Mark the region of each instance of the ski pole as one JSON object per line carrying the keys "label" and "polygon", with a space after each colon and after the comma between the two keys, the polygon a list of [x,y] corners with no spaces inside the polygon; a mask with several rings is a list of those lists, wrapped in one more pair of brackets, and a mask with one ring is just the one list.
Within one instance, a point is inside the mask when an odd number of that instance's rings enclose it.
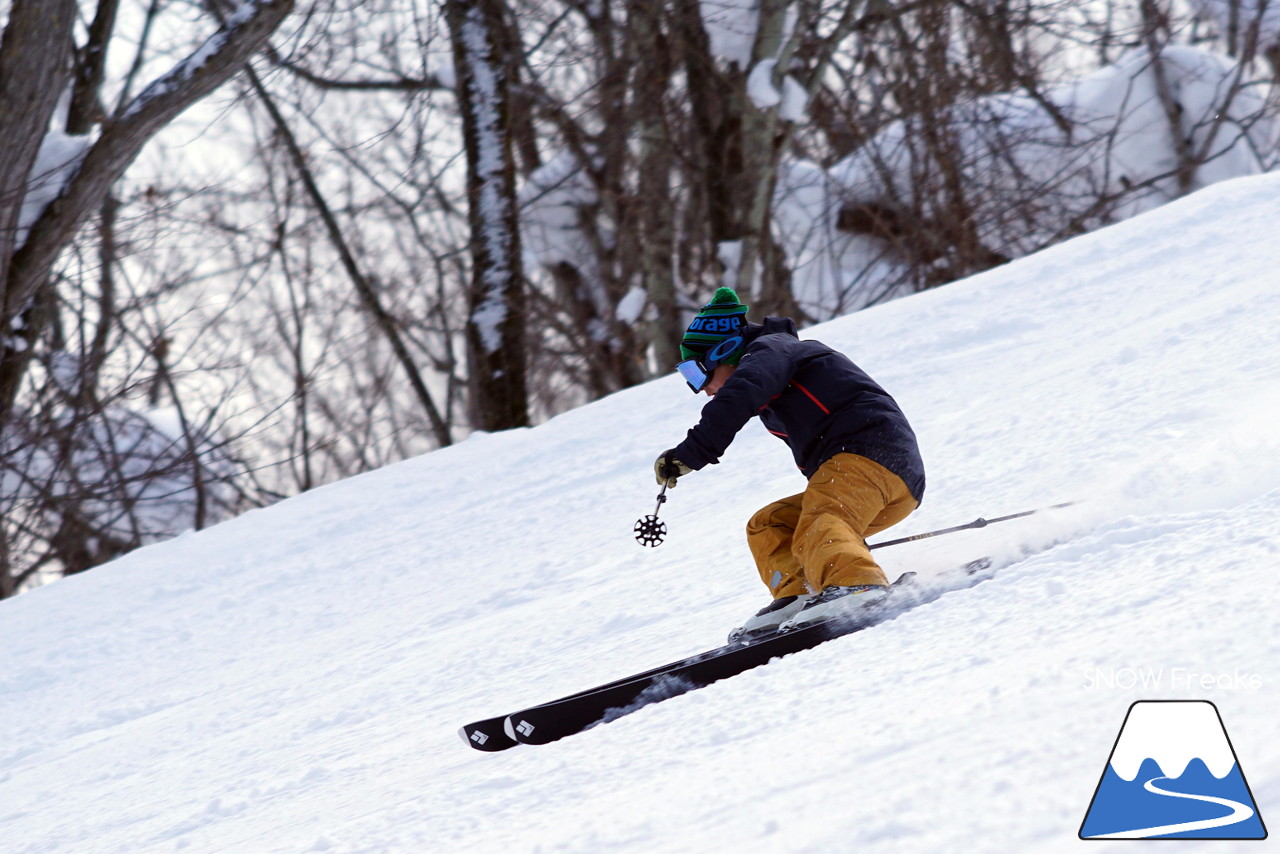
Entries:
{"label": "ski pole", "polygon": [[665,523],[659,520],[657,515],[662,505],[667,499],[665,493],[669,484],[664,482],[662,489],[658,495],[654,513],[637,521],[633,529],[636,533],[636,540],[643,546],[655,547],[663,542],[667,531]]}
{"label": "ski pole", "polygon": [[979,518],[970,523],[901,538],[869,545],[870,550],[907,543],[970,529],[982,528],[988,525],[1029,516],[1039,513],[1071,506],[1077,502],[1066,502],[1048,507],[1020,512],[991,519]]}

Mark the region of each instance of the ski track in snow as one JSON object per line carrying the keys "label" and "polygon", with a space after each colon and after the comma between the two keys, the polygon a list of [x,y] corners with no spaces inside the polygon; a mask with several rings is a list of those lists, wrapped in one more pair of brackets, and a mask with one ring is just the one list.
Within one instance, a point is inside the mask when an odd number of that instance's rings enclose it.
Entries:
{"label": "ski track in snow", "polygon": [[[1280,494],[1280,242],[1274,238],[1279,175],[1223,183],[1153,212],[964,281],[836,320],[802,333],[845,350],[898,398],[919,433],[930,478],[924,506],[886,539],[1075,499],[1074,508],[877,552],[891,576],[910,569],[927,578],[986,554],[1009,564],[990,580],[946,595],[870,629],[652,706],[553,745],[482,755],[457,740],[458,725],[567,694],[709,648],[766,600],[745,547],[742,525],[760,505],[803,488],[783,445],[750,424],[719,464],[682,480],[660,512],[670,534],[659,549],[638,548],[630,528],[654,506],[651,458],[685,434],[701,406],[674,375],[619,393],[532,429],[486,435],[128,555],[113,564],[0,604],[0,835],[5,853],[554,851],[569,852],[1076,851],[1078,829],[1126,708],[1134,699],[1212,699],[1220,709],[1265,821],[1280,803],[1280,746],[1275,737]],[[1260,675],[1259,688],[1087,687],[1091,668],[1137,668]],[[1196,839],[1179,850],[1221,851],[1232,844]]]}

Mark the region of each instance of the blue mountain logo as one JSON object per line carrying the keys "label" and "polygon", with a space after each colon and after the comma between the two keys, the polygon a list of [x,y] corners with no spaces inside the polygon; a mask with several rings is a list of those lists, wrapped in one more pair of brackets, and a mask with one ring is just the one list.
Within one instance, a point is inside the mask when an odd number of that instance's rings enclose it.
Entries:
{"label": "blue mountain logo", "polygon": [[1266,830],[1215,705],[1207,701],[1138,701],[1131,705],[1080,830],[1080,839],[1266,839]]}

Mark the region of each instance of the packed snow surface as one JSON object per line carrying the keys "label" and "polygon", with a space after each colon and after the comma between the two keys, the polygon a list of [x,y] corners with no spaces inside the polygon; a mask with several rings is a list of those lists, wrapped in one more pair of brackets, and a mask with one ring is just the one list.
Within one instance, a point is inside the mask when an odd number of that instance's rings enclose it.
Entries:
{"label": "packed snow surface", "polygon": [[[108,566],[0,603],[0,847],[15,854],[43,852],[806,852],[1077,851],[1077,833],[1130,704],[1137,699],[1209,699],[1217,706],[1264,821],[1280,822],[1278,569],[1280,561],[1280,240],[1276,240],[1280,174],[1226,181],[1166,207],[965,281],[827,323],[802,333],[846,351],[895,395],[917,428],[930,476],[925,505],[887,538],[1074,500],[1073,508],[879,551],[886,570],[931,574],[986,554],[1005,564],[995,577],[869,629],[546,746],[480,754],[458,740],[458,725],[556,697],[709,647],[767,600],[744,545],[743,523],[758,506],[804,487],[783,444],[750,424],[719,464],[682,480],[662,509],[670,537],[655,550],[638,547],[630,528],[655,506],[651,461],[695,423],[700,403],[674,374],[560,416],[534,429],[482,436],[133,553]],[[1227,850],[1233,842],[1190,841],[1178,851]]]}

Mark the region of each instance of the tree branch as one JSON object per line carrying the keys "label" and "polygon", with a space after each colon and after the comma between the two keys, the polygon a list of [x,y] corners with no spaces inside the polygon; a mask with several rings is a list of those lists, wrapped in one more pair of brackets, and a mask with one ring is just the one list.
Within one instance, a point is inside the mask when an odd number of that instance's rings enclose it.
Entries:
{"label": "tree branch", "polygon": [[268,53],[273,63],[321,89],[341,91],[392,91],[415,92],[441,90],[452,91],[454,87],[437,75],[431,74],[424,78],[397,77],[384,79],[344,80],[330,78],[319,75],[297,64],[280,57],[273,49]]}
{"label": "tree branch", "polygon": [[450,431],[417,367],[400,331],[398,322],[382,304],[375,289],[361,270],[335,216],[316,183],[304,152],[274,101],[253,70],[249,67],[246,71],[251,85],[273,122],[305,187],[323,222],[330,241],[358,295],[377,327],[388,341],[430,423],[437,442],[442,447],[452,444]]}
{"label": "tree branch", "polygon": [[[122,114],[104,123],[99,139],[92,145],[60,196],[46,208],[32,227],[25,244],[15,253],[8,277],[8,306],[13,312],[30,300],[49,272],[58,255],[80,225],[100,205],[110,189],[154,135],[186,109],[230,79],[265,42],[293,8],[295,0],[246,0],[232,17],[194,53],[151,84],[131,102]],[[59,5],[75,5],[59,0]],[[40,85],[49,87],[47,78]]]}

